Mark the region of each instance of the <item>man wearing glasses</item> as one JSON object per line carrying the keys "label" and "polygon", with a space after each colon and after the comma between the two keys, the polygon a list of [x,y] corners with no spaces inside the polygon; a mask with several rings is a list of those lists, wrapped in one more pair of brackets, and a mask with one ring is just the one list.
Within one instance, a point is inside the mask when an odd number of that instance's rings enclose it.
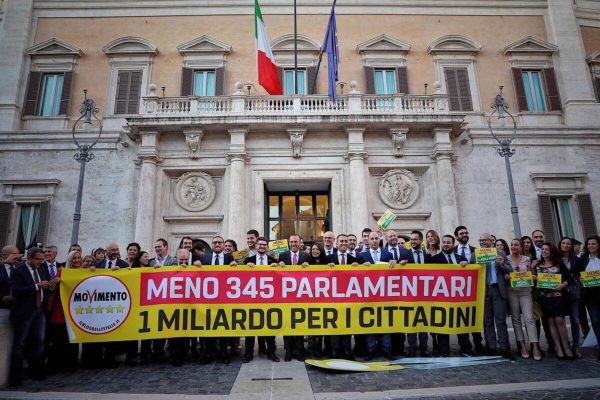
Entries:
{"label": "man wearing glasses", "polygon": [[[507,266],[506,254],[500,251],[495,261],[486,263],[486,283],[484,313],[484,334],[486,342],[486,346],[489,353],[495,355],[497,352],[497,344],[499,347],[501,356],[508,359],[512,359],[510,349],[508,333],[506,320],[507,316],[506,306],[507,298],[507,290],[504,279],[504,274],[511,271]],[[490,233],[485,233],[480,236],[479,243],[481,248],[492,248],[494,245],[494,241]]]}

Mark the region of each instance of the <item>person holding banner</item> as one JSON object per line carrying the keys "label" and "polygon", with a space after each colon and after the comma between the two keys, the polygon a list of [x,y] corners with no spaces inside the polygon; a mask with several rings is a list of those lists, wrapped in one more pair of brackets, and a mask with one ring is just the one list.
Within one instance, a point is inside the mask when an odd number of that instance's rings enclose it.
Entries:
{"label": "person holding banner", "polygon": [[564,317],[568,312],[566,308],[566,304],[563,294],[563,290],[568,284],[570,274],[562,262],[560,254],[556,246],[546,241],[541,247],[541,259],[535,266],[535,272],[537,284],[539,300],[543,314],[548,320],[550,332],[555,345],[556,357],[560,360],[569,359],[573,359],[573,355],[569,347],[568,335]]}
{"label": "person holding banner", "polygon": [[[467,259],[455,252],[455,238],[451,235],[443,235],[441,242],[441,252],[431,258],[431,262],[437,264],[457,264],[464,268],[468,263]],[[460,349],[460,353],[469,356],[475,356],[471,342],[469,340],[469,333],[465,334],[458,334],[457,336]],[[449,334],[436,334],[440,356],[449,358],[450,352]]]}
{"label": "person holding banner", "polygon": [[[596,271],[600,271],[600,237],[596,235],[585,240],[584,253],[581,259],[582,273],[581,281],[584,287],[584,297],[595,336],[600,342],[600,289],[598,276],[586,279],[583,275],[592,274],[600,274]],[[600,360],[600,353],[597,358]]]}
{"label": "person holding banner", "polygon": [[[512,322],[517,342],[519,343],[521,356],[523,358],[529,358],[530,355],[526,346],[522,327],[521,314],[524,316],[527,334],[533,350],[533,358],[537,361],[541,360],[541,354],[533,310],[532,287],[534,281],[526,282],[522,285],[513,285],[511,280],[511,286],[509,287],[508,296]],[[529,273],[531,276],[531,259],[522,254],[522,244],[520,240],[516,238],[511,241],[510,250],[510,255],[507,259],[511,272],[505,276],[510,281],[514,273]]]}
{"label": "person holding banner", "polygon": [[[277,266],[277,260],[267,254],[268,246],[268,240],[263,237],[257,237],[255,248],[256,254],[245,259],[243,263],[249,267],[260,266]],[[264,340],[266,344],[266,354],[267,358],[274,362],[279,362],[280,360],[276,355],[276,345],[275,336],[266,336]],[[253,357],[255,340],[255,336],[245,336],[245,348],[244,355],[242,359],[243,364],[252,361]]]}
{"label": "person holding banner", "polygon": [[[309,266],[309,257],[305,252],[301,251],[300,245],[300,236],[297,234],[291,234],[288,240],[289,250],[279,255],[279,266],[292,265],[300,265],[303,267]],[[284,347],[286,351],[284,361],[288,362],[295,358],[299,361],[304,362],[306,350],[304,348],[303,336],[284,336]]]}

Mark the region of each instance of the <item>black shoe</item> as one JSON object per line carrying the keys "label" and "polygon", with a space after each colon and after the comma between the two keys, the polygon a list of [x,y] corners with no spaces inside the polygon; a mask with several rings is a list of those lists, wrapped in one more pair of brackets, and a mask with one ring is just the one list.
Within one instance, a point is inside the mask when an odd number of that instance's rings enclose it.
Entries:
{"label": "black shoe", "polygon": [[275,353],[268,353],[266,357],[273,362],[280,362],[280,360],[276,355]]}
{"label": "black shoe", "polygon": [[23,385],[23,384],[22,380],[11,380],[13,381],[9,381],[8,386],[11,387],[19,387]]}
{"label": "black shoe", "polygon": [[126,356],[125,363],[128,366],[135,366],[138,364],[136,356]]}
{"label": "black shoe", "polygon": [[223,353],[221,353],[219,357],[221,363],[224,364],[228,364],[230,363],[230,359],[227,353],[225,352]]}
{"label": "black shoe", "polygon": [[267,350],[263,348],[259,348],[258,353],[259,357],[261,355],[267,355]]}
{"label": "black shoe", "polygon": [[294,355],[294,358],[299,361],[302,362],[303,362],[307,359],[306,358],[303,354],[299,353],[298,353]]}
{"label": "black shoe", "polygon": [[460,353],[464,356],[470,357],[474,357],[477,355],[471,350],[467,350],[469,351],[463,351]]}
{"label": "black shoe", "polygon": [[176,367],[180,367],[184,364],[183,363],[180,359],[172,359],[171,362],[172,366]]}
{"label": "black shoe", "polygon": [[498,355],[498,351],[496,349],[492,349],[486,348],[485,351],[485,355],[490,356],[496,356]]}
{"label": "black shoe", "polygon": [[372,361],[374,356],[373,353],[369,353],[365,356],[364,360],[367,361]]}
{"label": "black shoe", "polygon": [[550,354],[552,354],[556,352],[555,346],[548,346],[548,348],[546,352]]}
{"label": "black shoe", "polygon": [[499,355],[503,358],[514,361],[515,359],[515,358],[510,351],[511,350],[503,350],[501,351],[500,351]]}
{"label": "black shoe", "polygon": [[487,350],[486,349],[482,344],[483,343],[475,343],[474,349],[475,353],[480,354],[487,354]]}
{"label": "black shoe", "polygon": [[253,360],[253,355],[245,354],[242,358],[242,363],[248,363]]}
{"label": "black shoe", "polygon": [[292,359],[292,353],[288,352],[286,352],[284,359],[285,362],[290,362]]}
{"label": "black shoe", "polygon": [[210,355],[205,354],[201,354],[198,358],[198,363],[202,365],[208,364],[212,362],[213,361],[213,357]]}
{"label": "black shoe", "polygon": [[421,357],[432,357],[431,353],[430,353],[426,350],[421,350],[420,353]]}
{"label": "black shoe", "polygon": [[411,358],[414,357],[416,357],[416,350],[414,349],[409,349],[407,356]]}
{"label": "black shoe", "polygon": [[384,357],[389,360],[390,360],[390,361],[395,359],[395,358],[392,353],[384,353]]}
{"label": "black shoe", "polygon": [[114,369],[118,367],[118,363],[114,357],[110,358],[108,358],[104,360],[104,367],[110,369]]}

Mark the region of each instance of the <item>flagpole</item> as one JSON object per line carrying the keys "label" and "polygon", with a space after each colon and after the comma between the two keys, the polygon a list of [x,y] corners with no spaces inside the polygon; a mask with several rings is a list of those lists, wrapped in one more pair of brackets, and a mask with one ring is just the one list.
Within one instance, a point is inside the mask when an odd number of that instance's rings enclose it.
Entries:
{"label": "flagpole", "polygon": [[297,71],[298,67],[297,50],[297,17],[296,0],[294,0],[294,94],[297,95],[298,93],[298,78]]}

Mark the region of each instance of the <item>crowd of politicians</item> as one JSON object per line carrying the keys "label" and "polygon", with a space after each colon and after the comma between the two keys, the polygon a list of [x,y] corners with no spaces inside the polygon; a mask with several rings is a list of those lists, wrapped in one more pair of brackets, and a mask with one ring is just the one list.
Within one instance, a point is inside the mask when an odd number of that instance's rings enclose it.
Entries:
{"label": "crowd of politicians", "polygon": [[[400,268],[407,263],[468,265],[475,263],[476,247],[469,244],[469,232],[465,226],[458,226],[452,234],[439,235],[435,230],[411,232],[407,237],[392,230],[382,231],[365,228],[361,236],[324,232],[322,240],[309,245],[297,234],[289,235],[287,251],[276,255],[269,250],[267,239],[254,230],[247,231],[247,248],[239,252],[235,241],[214,235],[210,248],[201,240],[185,236],[172,254],[165,239],[156,239],[152,250],[154,257],[137,243],[128,244],[123,258],[118,244],[114,242],[85,253],[79,244],[70,245],[65,262],[57,262],[57,246],[34,243],[23,253],[14,245],[5,246],[0,255],[0,311],[9,317],[14,331],[10,361],[9,385],[23,385],[23,360],[27,360],[29,377],[43,380],[47,374],[86,368],[117,368],[123,354],[125,365],[167,362],[179,367],[186,362],[208,363],[216,361],[226,363],[239,356],[244,363],[252,361],[258,341],[258,355],[279,363],[275,336],[235,338],[219,337],[189,337],[98,343],[70,344],[59,293],[60,277],[64,268],[110,269],[216,265],[278,266],[299,265],[308,268],[312,265],[357,265],[388,264],[390,268]],[[485,263],[486,275],[483,333],[457,334],[458,356],[497,355],[514,360],[509,341],[507,318],[512,320],[517,356],[538,360],[551,355],[561,360],[573,360],[583,357],[580,346],[591,327],[596,336],[600,338],[600,287],[583,287],[580,272],[600,270],[599,248],[600,236],[591,236],[582,243],[568,236],[555,243],[549,241],[541,230],[536,230],[529,236],[505,240],[486,233],[479,236],[479,248],[497,248],[496,260]],[[371,360],[375,357],[448,357],[451,353],[449,335],[425,332],[380,334],[338,335],[333,331],[327,336],[283,336],[284,362],[316,357]],[[539,273],[561,274],[561,283],[552,288],[510,287],[510,272],[529,272],[535,282]],[[541,328],[545,335],[547,347],[540,346]],[[568,315],[570,323],[570,336],[565,322]]]}

